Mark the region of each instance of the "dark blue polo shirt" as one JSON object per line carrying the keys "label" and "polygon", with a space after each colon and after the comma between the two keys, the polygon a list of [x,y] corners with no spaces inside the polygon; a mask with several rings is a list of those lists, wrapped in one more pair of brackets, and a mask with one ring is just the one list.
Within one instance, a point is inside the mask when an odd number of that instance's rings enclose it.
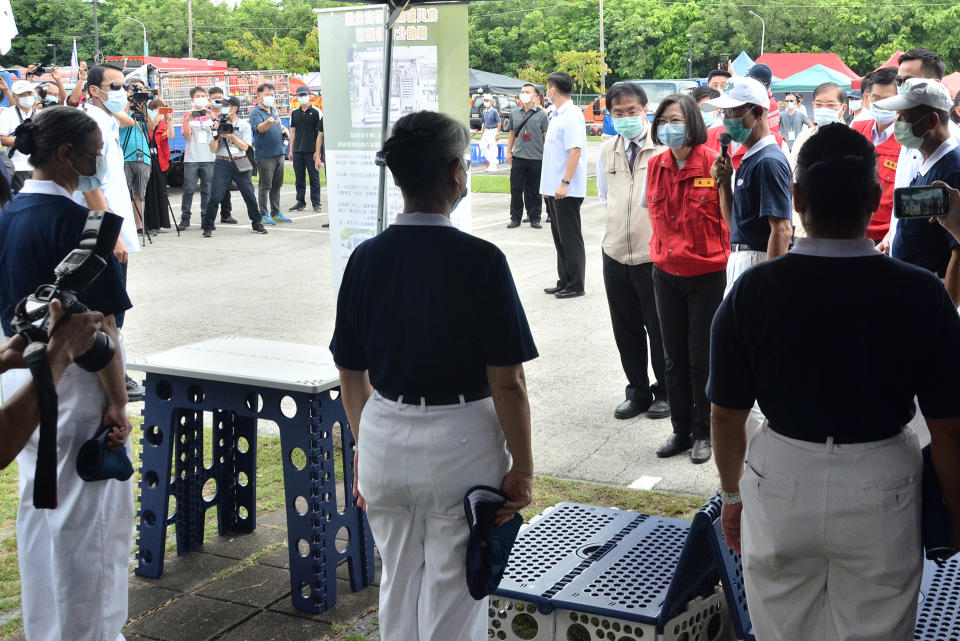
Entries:
{"label": "dark blue polo shirt", "polygon": [[[943,278],[953,249],[958,246],[956,239],[940,225],[927,219],[903,219],[897,221],[897,229],[891,252],[893,257],[928,270]],[[954,188],[960,188],[960,147],[955,147],[932,166],[924,175],[918,174],[911,183],[912,186],[925,186],[937,181],[942,181]]]}
{"label": "dark blue polo shirt", "polygon": [[[337,365],[350,370],[368,370],[372,386],[380,392],[413,396],[464,394],[480,390],[487,386],[486,366],[514,366],[538,356],[505,256],[496,246],[449,226],[394,224],[377,236],[362,243],[350,256],[339,291],[335,331],[330,347]],[[440,217],[427,214],[401,214],[400,219],[423,222]]]}
{"label": "dark blue polo shirt", "polygon": [[789,163],[777,144],[773,143],[744,158],[734,177],[735,182],[732,208],[730,242],[749,245],[758,250],[765,250],[770,236],[770,227],[767,217],[772,217],[792,220],[792,176]]}
{"label": "dark blue polo shirt", "polygon": [[250,111],[249,122],[252,130],[255,160],[259,160],[284,155],[282,129],[280,123],[275,123],[262,133],[258,131],[257,127],[272,116],[280,119],[279,112],[274,108],[267,110],[258,105]]}
{"label": "dark blue polo shirt", "polygon": [[[4,334],[9,336],[14,334],[10,322],[17,304],[41,285],[54,283],[54,269],[66,255],[78,247],[89,210],[64,196],[21,192],[0,213],[0,315]],[[122,281],[119,263],[112,255],[106,268],[79,298],[90,309],[108,315],[115,315],[132,307]]]}
{"label": "dark blue polo shirt", "polygon": [[718,309],[712,327],[708,397],[713,404],[732,409],[749,409],[756,400],[775,431],[795,439],[822,442],[832,435],[840,442],[866,442],[894,436],[915,415],[914,396],[927,418],[960,417],[960,317],[942,284],[932,273],[877,253],[871,240],[860,239],[855,257],[828,257],[805,253],[815,239],[799,239],[794,251],[751,268],[740,277]]}

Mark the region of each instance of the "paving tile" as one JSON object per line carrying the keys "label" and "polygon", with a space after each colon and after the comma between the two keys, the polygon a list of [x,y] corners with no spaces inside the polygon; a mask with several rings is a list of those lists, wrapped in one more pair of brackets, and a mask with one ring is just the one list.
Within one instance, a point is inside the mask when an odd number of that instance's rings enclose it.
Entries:
{"label": "paving tile", "polygon": [[163,575],[156,579],[148,579],[158,586],[185,592],[189,592],[206,584],[218,573],[237,564],[237,560],[199,552],[193,552],[181,557],[168,558],[165,563]]}
{"label": "paving tile", "polygon": [[182,595],[179,591],[161,587],[155,584],[145,584],[131,581],[128,591],[128,619],[136,619],[161,606],[165,603]]}
{"label": "paving tile", "polygon": [[333,638],[337,635],[331,625],[327,623],[288,615],[275,612],[263,612],[224,635],[219,641],[320,641]]}
{"label": "paving tile", "polygon": [[[349,566],[345,559],[337,566],[337,578],[349,582]],[[379,586],[382,568],[382,564],[379,554],[375,554],[375,573],[373,581],[370,585]]]}
{"label": "paving tile", "polygon": [[207,641],[216,635],[237,625],[257,612],[255,608],[206,598],[195,595],[186,595],[167,606],[127,627],[132,635],[137,634],[161,641]]}
{"label": "paving tile", "polygon": [[349,581],[337,580],[337,602],[334,607],[320,614],[305,612],[295,609],[290,599],[284,599],[271,606],[269,610],[299,617],[336,624],[344,624],[349,625],[378,605],[378,590],[372,586],[355,593],[350,591]]}
{"label": "paving tile", "polygon": [[227,577],[212,582],[197,592],[197,595],[263,608],[271,604],[290,593],[290,576],[288,571],[268,566],[253,564]]}
{"label": "paving tile", "polygon": [[202,546],[202,553],[209,554],[240,560],[244,559],[274,544],[286,540],[286,531],[273,527],[260,525],[253,533],[233,534],[225,536],[217,536]]}
{"label": "paving tile", "polygon": [[258,559],[257,563],[263,565],[282,569],[289,570],[289,556],[287,544],[285,543],[259,559]]}

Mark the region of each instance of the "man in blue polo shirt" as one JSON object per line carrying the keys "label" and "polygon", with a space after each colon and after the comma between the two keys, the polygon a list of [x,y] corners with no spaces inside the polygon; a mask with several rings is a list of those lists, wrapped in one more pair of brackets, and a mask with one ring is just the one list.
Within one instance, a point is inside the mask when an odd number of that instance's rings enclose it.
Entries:
{"label": "man in blue polo shirt", "polygon": [[275,107],[275,87],[269,83],[263,83],[257,87],[258,100],[255,107],[250,111],[249,122],[252,129],[255,157],[259,177],[258,188],[258,197],[261,219],[264,224],[275,225],[277,221],[287,223],[293,222],[280,211],[280,191],[283,183],[284,167],[284,159],[283,136],[290,135],[280,120],[280,113]]}
{"label": "man in blue polo shirt", "polygon": [[763,85],[755,79],[738,77],[727,83],[725,93],[719,98],[705,102],[703,109],[724,109],[724,127],[733,141],[743,144],[747,150],[733,181],[734,169],[730,155],[719,156],[714,163],[711,173],[718,184],[722,214],[730,230],[731,254],[728,260],[726,293],[730,291],[739,276],[753,265],[786,253],[793,233],[792,227],[791,174],[789,163],[770,131],[767,116],[770,100]]}
{"label": "man in blue polo shirt", "polygon": [[[960,146],[949,130],[949,116],[953,102],[946,87],[935,79],[911,78],[905,81],[897,95],[874,103],[877,108],[898,111],[898,119],[894,124],[894,136],[904,147],[918,149],[924,160],[918,174],[912,179],[911,186],[925,186],[940,181],[954,188],[960,187]],[[923,219],[902,219],[897,222],[897,230],[891,251],[893,257],[926,269],[941,277],[955,305],[960,305],[960,246],[955,238],[940,226]]]}

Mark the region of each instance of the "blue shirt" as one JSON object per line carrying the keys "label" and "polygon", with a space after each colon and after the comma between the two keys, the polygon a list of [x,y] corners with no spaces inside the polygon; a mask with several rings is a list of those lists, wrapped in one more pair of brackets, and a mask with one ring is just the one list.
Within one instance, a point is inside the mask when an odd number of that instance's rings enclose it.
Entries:
{"label": "blue shirt", "polygon": [[770,235],[770,226],[767,217],[781,218],[792,221],[792,175],[788,161],[771,136],[770,143],[751,154],[746,154],[736,173],[732,207],[730,242],[749,245],[753,248],[765,251]]}
{"label": "blue shirt", "polygon": [[124,156],[124,162],[141,162],[147,165],[151,165],[151,155],[148,141],[140,124],[135,122],[133,126],[120,129],[120,134],[119,134],[121,146]]}
{"label": "blue shirt", "polygon": [[279,112],[274,109],[266,110],[258,105],[251,112],[249,116],[249,123],[252,129],[255,152],[254,156],[256,160],[275,157],[284,155],[282,132],[279,122],[272,125],[264,132],[257,131],[258,126],[273,116],[279,121]]}
{"label": "blue shirt", "polygon": [[492,107],[486,107],[482,113],[482,121],[485,128],[490,129],[495,129],[497,125],[502,120],[498,110],[491,106]]}
{"label": "blue shirt", "polygon": [[[931,271],[939,276],[944,277],[953,249],[958,246],[956,239],[938,224],[930,223],[928,219],[898,219],[897,230],[890,254],[895,258]],[[923,186],[930,185],[935,181],[942,181],[955,188],[960,187],[960,147],[955,146],[924,172],[919,173],[912,182],[911,186]]]}
{"label": "blue shirt", "polygon": [[[68,194],[51,181],[26,181],[24,188],[0,213],[0,319],[5,336],[13,335],[11,321],[16,305],[40,286],[54,282],[54,269],[66,255],[78,247],[89,210],[71,200]],[[106,268],[79,298],[90,309],[108,315],[115,315],[132,307],[122,281],[119,262],[111,255]]]}
{"label": "blue shirt", "polygon": [[940,281],[928,272],[878,253],[869,239],[839,240],[800,238],[790,253],[752,267],[739,278],[716,312],[712,326],[708,399],[723,408],[745,410],[756,400],[775,431],[793,439],[822,442],[829,436],[848,443],[878,440],[895,435],[915,415],[914,396],[927,418],[960,417],[960,316]]}
{"label": "blue shirt", "polygon": [[417,396],[473,393],[488,385],[485,366],[514,366],[538,356],[505,256],[495,245],[455,229],[447,218],[436,214],[399,214],[397,221],[381,234],[362,243],[351,255],[345,270],[338,297],[335,331],[329,347],[338,366],[355,371],[368,370],[372,386],[380,392]]}

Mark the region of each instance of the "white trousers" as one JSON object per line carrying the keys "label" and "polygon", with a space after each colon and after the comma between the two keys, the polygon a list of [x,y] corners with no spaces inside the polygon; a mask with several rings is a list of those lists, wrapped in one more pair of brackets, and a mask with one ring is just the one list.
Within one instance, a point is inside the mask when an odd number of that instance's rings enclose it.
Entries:
{"label": "white trousers", "polygon": [[[751,267],[766,261],[766,252],[754,251],[737,251],[729,254],[726,270],[727,281],[724,296],[727,296],[738,278]],[[746,422],[747,438],[748,442],[757,432],[767,424],[766,418],[762,413],[758,404],[754,403],[750,411]]]}
{"label": "white trousers", "polygon": [[489,164],[489,169],[496,169],[499,163],[498,156],[499,151],[497,137],[497,131],[494,129],[486,129],[482,135],[479,143],[482,154]]}
{"label": "white trousers", "polygon": [[[123,641],[121,631],[127,620],[128,576],[134,522],[133,481],[83,482],[76,471],[76,456],[83,443],[94,435],[106,407],[106,397],[97,375],[71,364],[57,386],[59,401],[57,445],[58,455],[57,508],[53,510],[35,509],[32,503],[39,430],[35,431],[18,458],[20,502],[17,519],[17,536],[24,630],[27,641]],[[3,374],[4,397],[8,398],[31,377],[28,370],[16,370]]]}
{"label": "white trousers", "polygon": [[375,392],[364,406],[360,423],[359,450],[359,488],[367,503],[367,515],[383,564],[379,598],[379,621],[382,641],[486,641],[487,636],[488,599],[477,601],[470,596],[465,579],[466,547],[469,536],[463,505],[464,494],[475,485],[499,487],[511,461],[491,398],[460,405],[431,407],[407,405],[389,401]]}
{"label": "white trousers", "polygon": [[913,638],[922,565],[920,529],[922,461],[916,435],[908,428],[893,438],[871,443],[846,445],[811,443],[790,439],[765,428],[753,437],[740,487],[743,498],[742,529],[743,565],[748,606],[757,641],[906,641]]}

